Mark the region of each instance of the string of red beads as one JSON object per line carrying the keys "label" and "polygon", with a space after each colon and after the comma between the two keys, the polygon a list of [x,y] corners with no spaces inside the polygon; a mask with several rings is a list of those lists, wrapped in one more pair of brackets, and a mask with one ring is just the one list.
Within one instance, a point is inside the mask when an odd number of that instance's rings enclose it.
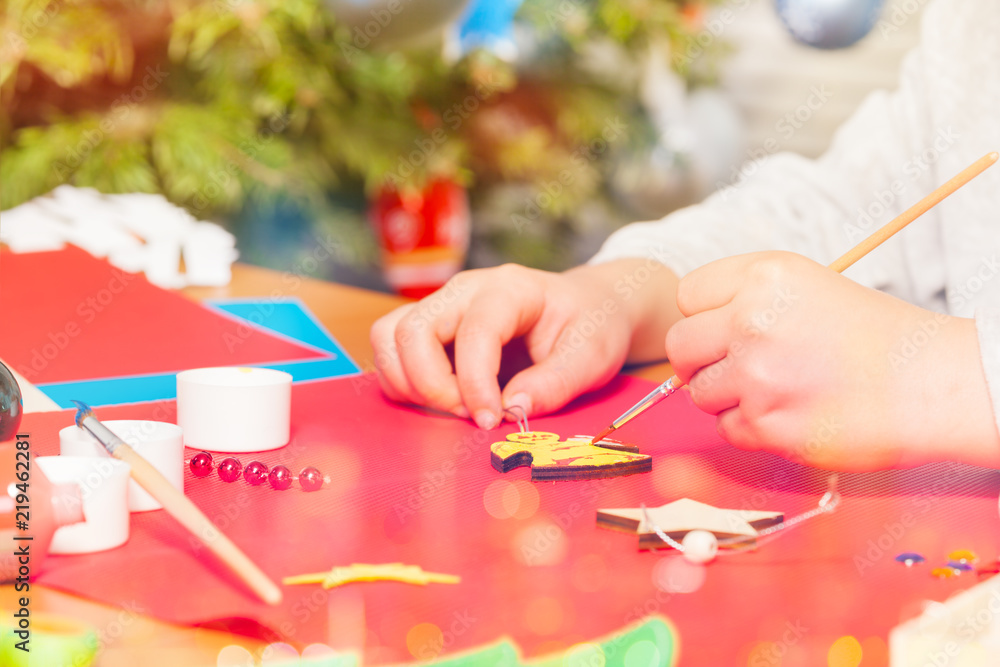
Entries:
{"label": "string of red beads", "polygon": [[[193,475],[200,478],[208,477],[212,473],[213,469],[217,470],[218,475],[224,482],[231,483],[235,481],[242,475],[245,481],[252,486],[260,486],[266,479],[274,490],[286,490],[291,487],[295,478],[287,466],[277,465],[270,469],[264,464],[258,461],[252,461],[244,468],[238,459],[231,457],[223,459],[216,469],[212,455],[207,452],[200,452],[190,459],[189,466]],[[297,477],[302,490],[309,492],[318,490],[324,485],[324,478],[321,472],[314,467],[306,467],[301,470]]]}

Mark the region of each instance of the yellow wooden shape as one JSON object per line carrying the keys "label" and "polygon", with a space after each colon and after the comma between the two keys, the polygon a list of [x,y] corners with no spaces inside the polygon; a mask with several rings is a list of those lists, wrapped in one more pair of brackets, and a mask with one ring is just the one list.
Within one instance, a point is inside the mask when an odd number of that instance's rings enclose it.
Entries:
{"label": "yellow wooden shape", "polygon": [[588,436],[575,436],[563,440],[555,433],[530,431],[510,433],[503,442],[496,442],[491,445],[493,467],[502,472],[526,465],[531,465],[533,480],[575,479],[626,475],[651,470],[651,456],[637,453],[637,446],[617,445],[615,449],[592,445]]}
{"label": "yellow wooden shape", "polygon": [[399,563],[377,564],[356,564],[348,566],[336,566],[327,572],[300,575],[283,578],[282,583],[286,585],[295,585],[320,583],[327,589],[349,583],[368,581],[395,581],[417,585],[425,585],[429,583],[457,584],[461,581],[460,576],[423,571],[420,566]]}

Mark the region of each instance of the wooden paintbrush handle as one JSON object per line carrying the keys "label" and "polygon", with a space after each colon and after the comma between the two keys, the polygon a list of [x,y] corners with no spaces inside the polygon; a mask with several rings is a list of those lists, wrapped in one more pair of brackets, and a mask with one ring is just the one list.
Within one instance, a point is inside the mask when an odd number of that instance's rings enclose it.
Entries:
{"label": "wooden paintbrush handle", "polygon": [[157,469],[126,444],[120,444],[114,452],[115,457],[130,464],[132,477],[152,496],[163,505],[164,509],[176,519],[246,582],[254,592],[269,604],[278,604],[282,598],[282,592],[273,581],[209,520],[207,516],[182,493],[175,488]]}
{"label": "wooden paintbrush handle", "polygon": [[984,156],[969,166],[894,219],[876,231],[842,256],[829,265],[829,268],[839,273],[845,270],[878,246],[954,192],[997,161],[999,153],[993,152]]}

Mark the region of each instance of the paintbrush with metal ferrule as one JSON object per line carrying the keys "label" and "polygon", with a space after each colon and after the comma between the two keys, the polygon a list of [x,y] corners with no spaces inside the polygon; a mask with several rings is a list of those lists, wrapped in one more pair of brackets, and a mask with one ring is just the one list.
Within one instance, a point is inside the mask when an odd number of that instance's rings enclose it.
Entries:
{"label": "paintbrush with metal ferrule", "polygon": [[[870,236],[832,263],[829,268],[840,273],[948,196],[967,183],[997,161],[999,153],[993,152],[984,156],[975,162],[897,217],[876,231]],[[614,421],[597,436],[591,440],[591,444],[598,445],[600,441],[636,417],[645,412],[681,388],[685,384],[675,375],[651,392]]]}
{"label": "paintbrush with metal ferrule", "polygon": [[76,424],[97,439],[112,456],[129,464],[131,468],[131,477],[162,505],[165,510],[215,554],[263,600],[271,605],[280,603],[282,596],[281,590],[272,580],[211,522],[206,515],[151,464],[131,447],[99,421],[87,404],[73,400],[77,407]]}

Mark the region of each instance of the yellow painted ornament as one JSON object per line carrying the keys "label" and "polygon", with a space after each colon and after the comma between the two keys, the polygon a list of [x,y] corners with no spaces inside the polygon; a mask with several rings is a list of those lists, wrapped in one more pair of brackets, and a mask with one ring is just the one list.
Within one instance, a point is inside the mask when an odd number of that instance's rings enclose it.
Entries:
{"label": "yellow painted ornament", "polygon": [[638,453],[638,447],[608,440],[602,440],[599,445],[591,444],[590,436],[574,436],[562,441],[557,434],[538,431],[526,431],[508,434],[505,441],[493,443],[491,447],[491,462],[494,469],[505,473],[518,467],[531,465],[531,481],[575,480],[614,477],[650,471],[652,466],[651,456]]}

